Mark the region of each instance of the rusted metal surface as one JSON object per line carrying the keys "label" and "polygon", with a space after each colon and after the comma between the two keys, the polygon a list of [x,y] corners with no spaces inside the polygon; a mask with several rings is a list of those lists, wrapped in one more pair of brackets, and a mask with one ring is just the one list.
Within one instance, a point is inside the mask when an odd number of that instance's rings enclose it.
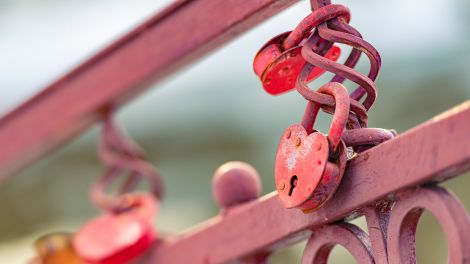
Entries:
{"label": "rusted metal surface", "polygon": [[44,155],[80,133],[101,117],[101,111],[110,108],[115,109],[146,89],[149,85],[154,83],[213,50],[269,17],[298,1],[294,0],[268,0],[246,1],[242,4],[237,0],[214,1],[210,0],[181,0],[153,17],[113,44],[74,70],[46,88],[33,98],[0,120],[0,180]]}
{"label": "rusted metal surface", "polygon": [[[470,100],[395,138],[381,144],[358,155],[350,161],[342,182],[334,198],[313,213],[305,214],[299,210],[285,209],[275,192],[262,197],[257,200],[233,208],[184,233],[164,238],[163,242],[140,261],[154,263],[221,263],[254,254],[260,251],[268,251],[291,244],[305,238],[311,234],[311,228],[347,218],[351,219],[360,215],[364,207],[375,204],[381,199],[388,197],[404,201],[408,193],[414,194],[412,190],[393,196],[388,195],[400,190],[404,190],[427,183],[441,181],[458,175],[470,169],[470,144],[461,144],[468,141],[470,130]],[[445,228],[455,223],[455,227],[450,228],[448,238],[453,239],[451,243],[452,250],[458,258],[465,259],[470,251],[470,243],[465,236],[454,231],[459,228],[467,228],[468,217],[460,210],[461,206],[452,201],[447,209],[441,212],[437,212],[437,216]],[[403,212],[407,212],[410,204],[415,206],[428,208],[434,213],[434,205],[422,204],[429,199],[425,195],[420,199],[410,198],[412,202],[405,202]],[[398,245],[396,234],[388,237],[391,250]],[[373,248],[381,249],[381,240],[375,236],[371,238]],[[384,219],[369,220],[380,226]],[[396,219],[401,219],[404,214],[397,211]],[[391,220],[392,225],[397,226],[401,220]],[[407,254],[394,251],[397,257]],[[389,263],[399,263],[391,258]],[[449,195],[444,194],[446,200]]]}

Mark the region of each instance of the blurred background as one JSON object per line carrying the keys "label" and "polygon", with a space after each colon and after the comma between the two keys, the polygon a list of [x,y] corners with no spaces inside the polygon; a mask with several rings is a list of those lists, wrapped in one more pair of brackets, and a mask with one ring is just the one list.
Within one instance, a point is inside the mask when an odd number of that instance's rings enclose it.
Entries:
{"label": "blurred background", "polygon": [[[218,213],[218,209],[212,198],[210,183],[213,172],[223,163],[232,160],[246,161],[256,167],[262,176],[264,194],[274,190],[273,168],[275,152],[279,137],[287,126],[300,121],[306,102],[295,92],[273,97],[264,92],[252,69],[252,60],[259,47],[274,35],[291,29],[310,11],[308,1],[301,2],[270,19],[198,62],[157,84],[119,111],[117,118],[137,142],[144,147],[150,160],[164,176],[167,192],[156,225],[165,232],[180,232]],[[334,2],[348,5],[352,13],[352,25],[382,53],[383,67],[378,80],[379,98],[370,112],[370,125],[375,127],[395,128],[401,133],[445,110],[470,98],[470,0],[399,0],[393,1],[343,0]],[[6,113],[54,80],[168,4],[172,0],[84,0],[78,1],[56,0],[0,0],[0,115]],[[38,235],[51,231],[72,231],[98,212],[88,201],[88,186],[103,170],[95,152],[99,126],[95,126],[62,148],[0,184],[0,263],[23,263],[33,255],[32,243]],[[418,229],[418,258],[421,263],[445,263],[447,251],[442,231],[434,218],[426,213]],[[469,209],[470,203],[470,178],[466,175],[443,184],[459,196]],[[279,251],[272,259],[272,263],[299,263],[303,244]],[[335,249],[330,263],[354,263],[353,258],[342,248]],[[322,115],[318,124],[320,130],[326,131],[329,119]],[[368,62],[364,55],[357,69],[368,72]],[[317,87],[331,77],[327,75],[310,86]],[[356,223],[363,225],[363,219],[357,219]],[[343,55],[350,51],[345,47]]]}

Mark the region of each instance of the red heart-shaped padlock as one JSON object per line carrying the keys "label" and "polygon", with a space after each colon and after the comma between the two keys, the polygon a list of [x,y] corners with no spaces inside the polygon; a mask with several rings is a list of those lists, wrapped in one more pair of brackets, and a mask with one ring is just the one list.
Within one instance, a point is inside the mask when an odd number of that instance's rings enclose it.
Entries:
{"label": "red heart-shaped padlock", "polygon": [[350,106],[348,93],[345,87],[338,83],[328,83],[317,91],[333,95],[335,100],[335,110],[332,122],[327,137],[313,129],[320,105],[314,102],[309,102],[302,120],[302,124],[291,125],[284,133],[279,143],[275,165],[275,179],[279,196],[285,207],[290,208],[297,207],[305,212],[317,209],[332,197],[339,185],[346,166],[346,147],[341,137],[347,122]]}
{"label": "red heart-shaped padlock", "polygon": [[280,198],[287,208],[298,207],[311,197],[314,191],[321,180],[327,164],[328,156],[328,142],[325,135],[318,133],[313,133],[309,135],[303,126],[298,123],[287,128],[280,141],[276,156],[275,177]]}
{"label": "red heart-shaped padlock", "polygon": [[[126,211],[114,213],[110,212],[104,214],[87,222],[74,236],[73,243],[75,249],[80,257],[89,263],[111,264],[126,263],[142,253],[152,244],[155,239],[155,232],[152,226],[152,217],[155,213],[155,201],[153,197],[149,195],[142,195],[138,197],[138,203],[132,205],[132,209]],[[131,203],[136,202],[133,200],[132,193],[131,198]]]}
{"label": "red heart-shaped padlock", "polygon": [[344,152],[346,147],[342,141],[339,147],[340,156],[337,165],[328,160],[329,150],[329,145],[327,137],[321,133],[315,132],[309,135],[302,125],[297,124],[288,127],[280,141],[276,156],[275,175],[275,179],[279,196],[286,208],[299,208],[306,212],[319,207],[333,195],[339,184],[342,177],[346,163]]}

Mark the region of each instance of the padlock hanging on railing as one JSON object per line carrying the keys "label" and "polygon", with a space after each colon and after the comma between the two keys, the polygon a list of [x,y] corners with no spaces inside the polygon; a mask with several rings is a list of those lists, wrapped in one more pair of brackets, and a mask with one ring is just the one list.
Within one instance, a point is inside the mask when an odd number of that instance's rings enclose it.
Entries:
{"label": "padlock hanging on railing", "polygon": [[307,211],[311,211],[319,207],[330,198],[338,187],[346,167],[346,147],[341,137],[347,123],[349,111],[349,96],[345,87],[338,83],[328,83],[317,91],[332,95],[336,102],[336,109],[328,135],[313,130],[313,126],[321,105],[312,102],[308,103],[301,124],[296,124],[287,128],[280,140],[276,156],[275,167],[275,180],[278,193],[281,200],[286,208],[297,208]]}
{"label": "padlock hanging on railing", "polygon": [[[263,87],[268,93],[276,95],[294,88],[309,102],[301,125],[293,125],[284,132],[278,147],[275,166],[275,180],[280,199],[286,208],[299,208],[306,212],[315,210],[332,197],[338,187],[346,166],[346,146],[351,157],[395,136],[395,132],[378,128],[368,128],[368,111],[376,99],[377,90],[374,82],[380,69],[381,63],[380,55],[374,47],[363,39],[360,33],[349,24],[350,14],[348,7],[333,4],[328,0],[311,0],[312,13],[305,17],[293,30],[275,37],[262,47],[255,57],[254,64],[255,73],[260,77]],[[325,112],[334,115],[328,137],[314,130],[313,125],[320,108]],[[334,76],[329,83],[316,90],[310,90],[307,84],[325,71],[332,72]],[[337,58],[330,53],[336,48],[335,42],[353,47],[344,64],[336,63]],[[368,76],[354,70],[362,52],[368,56],[371,65]],[[350,95],[342,84],[347,79],[360,85]]]}
{"label": "padlock hanging on railing", "polygon": [[[53,233],[42,237],[36,243],[37,255],[31,263],[38,264],[86,263],[90,264],[118,264],[127,263],[141,255],[156,241],[157,233],[153,226],[155,217],[158,212],[158,207],[164,191],[162,180],[158,172],[145,160],[143,152],[131,138],[118,128],[109,115],[105,115],[102,132],[98,147],[98,154],[106,168],[104,173],[96,179],[90,189],[91,200],[102,211],[101,215],[87,221],[75,234],[67,233]],[[115,185],[119,177],[127,174],[127,178],[120,187],[115,194],[108,194],[110,187]],[[147,179],[150,191],[134,191],[141,179]]]}
{"label": "padlock hanging on railing", "polygon": [[87,221],[76,233],[73,238],[73,245],[77,255],[87,263],[106,264],[115,264],[126,263],[144,253],[154,242],[156,238],[156,231],[153,226],[155,217],[158,209],[158,203],[153,195],[142,193],[134,193],[122,196],[119,201],[122,203],[122,208],[116,208],[116,210],[103,212],[100,216]]}
{"label": "padlock hanging on railing", "polygon": [[[76,233],[73,238],[73,244],[78,256],[88,263],[113,264],[126,263],[145,252],[154,242],[157,234],[153,226],[159,203],[163,195],[163,185],[160,175],[155,170],[144,158],[143,152],[133,141],[117,128],[110,116],[105,116],[102,133],[98,149],[99,155],[106,167],[105,173],[96,180],[90,189],[91,200],[103,211],[101,215],[86,222]],[[107,189],[116,181],[119,176],[128,173],[128,178],[114,196],[106,194]],[[140,179],[146,179],[151,191],[143,192],[135,192],[134,189]]]}

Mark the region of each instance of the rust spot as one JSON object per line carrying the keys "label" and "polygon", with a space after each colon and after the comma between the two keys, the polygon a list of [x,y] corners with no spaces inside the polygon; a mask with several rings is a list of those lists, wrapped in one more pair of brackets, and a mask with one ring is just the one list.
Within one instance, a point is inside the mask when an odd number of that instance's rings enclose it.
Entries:
{"label": "rust spot", "polygon": [[301,139],[300,138],[296,138],[295,144],[298,148],[301,144]]}
{"label": "rust spot", "polygon": [[316,150],[319,151],[322,149],[322,144],[320,143],[318,143],[316,147]]}
{"label": "rust spot", "polygon": [[283,181],[279,184],[279,188],[278,186],[279,190],[284,190],[285,188],[285,184],[286,186],[285,181]]}
{"label": "rust spot", "polygon": [[288,130],[285,135],[286,139],[289,139],[291,136],[291,130]]}
{"label": "rust spot", "polygon": [[313,192],[313,186],[312,185],[308,185],[307,188],[307,192],[309,193]]}
{"label": "rust spot", "polygon": [[284,67],[279,71],[279,75],[284,76],[288,74],[289,74],[290,70],[290,66],[286,66]]}
{"label": "rust spot", "polygon": [[264,83],[265,85],[269,85],[270,84],[272,79],[270,78],[272,77],[269,77],[265,79]]}
{"label": "rust spot", "polygon": [[366,152],[364,155],[364,160],[368,160],[369,158],[369,153]]}

